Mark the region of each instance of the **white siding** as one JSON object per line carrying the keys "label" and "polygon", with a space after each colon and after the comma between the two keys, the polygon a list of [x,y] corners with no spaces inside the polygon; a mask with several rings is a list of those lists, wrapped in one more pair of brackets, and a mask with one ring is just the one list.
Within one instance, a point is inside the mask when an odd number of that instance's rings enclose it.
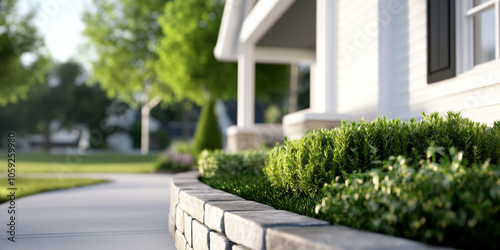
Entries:
{"label": "white siding", "polygon": [[378,100],[378,38],[378,1],[358,1],[340,0],[338,3],[338,21],[337,40],[338,44],[337,65],[337,112],[340,114],[347,114],[356,116],[370,118],[376,116]]}
{"label": "white siding", "polygon": [[[410,0],[408,6],[409,20],[409,76],[408,80],[409,90],[409,98],[410,116],[415,117],[420,117],[420,112],[445,112],[449,110],[462,111],[464,115],[478,121],[490,123],[496,120],[500,120],[500,72],[499,67],[495,67],[499,62],[493,62],[488,65],[483,65],[459,74],[455,77],[447,80],[431,84],[427,84],[427,62],[426,1],[414,0]],[[460,60],[462,52],[459,50],[457,54],[458,61]],[[461,32],[464,28],[457,25],[458,32]],[[458,14],[456,18],[460,18],[464,15]],[[397,114],[404,117],[404,114]],[[458,35],[456,39],[460,39]]]}

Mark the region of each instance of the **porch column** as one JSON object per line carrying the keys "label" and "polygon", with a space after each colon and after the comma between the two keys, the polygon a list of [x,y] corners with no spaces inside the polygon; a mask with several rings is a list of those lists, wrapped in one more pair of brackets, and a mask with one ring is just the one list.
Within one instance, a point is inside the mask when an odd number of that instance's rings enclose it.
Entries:
{"label": "porch column", "polygon": [[310,131],[321,128],[325,128],[330,129],[341,125],[337,109],[337,69],[336,64],[337,58],[337,41],[336,37],[337,27],[337,1],[331,0],[316,0],[316,61],[310,65],[310,110],[297,112],[286,115],[283,119],[283,127],[284,135],[291,139],[297,139],[303,137],[306,131]]}
{"label": "porch column", "polygon": [[254,45],[250,44],[244,44],[241,53],[238,58],[238,97],[237,104],[238,102],[237,113],[237,125],[239,129],[245,129],[254,127],[255,89],[255,70],[254,49]]}
{"label": "porch column", "polygon": [[255,129],[254,111],[255,107],[255,62],[254,55],[255,45],[248,43],[242,45],[242,51],[238,58],[238,90],[237,125],[229,127],[227,131],[227,145],[229,153],[247,149],[258,149],[259,145],[257,133]]}
{"label": "porch column", "polygon": [[315,85],[313,88],[314,104],[311,103],[311,107],[313,107],[315,112],[322,113],[337,113],[337,90],[336,77],[337,73],[336,66],[336,57],[337,43],[336,38],[337,20],[336,1],[326,0],[317,0],[316,33],[316,67],[311,68],[311,75],[314,75],[313,70],[316,68],[315,81],[310,83]]}

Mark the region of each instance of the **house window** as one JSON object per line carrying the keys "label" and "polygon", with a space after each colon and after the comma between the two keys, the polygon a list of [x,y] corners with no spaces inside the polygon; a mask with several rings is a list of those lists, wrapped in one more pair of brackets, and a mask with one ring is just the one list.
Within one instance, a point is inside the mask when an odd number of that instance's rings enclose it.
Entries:
{"label": "house window", "polygon": [[474,66],[483,63],[497,59],[497,47],[498,39],[494,38],[497,37],[495,24],[497,23],[498,14],[497,10],[499,2],[496,0],[471,0],[470,6],[467,12],[467,17],[472,23],[473,44],[472,45]]}

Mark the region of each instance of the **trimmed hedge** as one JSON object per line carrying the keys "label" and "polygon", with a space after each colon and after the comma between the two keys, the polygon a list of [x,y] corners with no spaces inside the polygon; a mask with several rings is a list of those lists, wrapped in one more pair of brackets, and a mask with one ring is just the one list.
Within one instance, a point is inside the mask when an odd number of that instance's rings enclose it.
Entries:
{"label": "trimmed hedge", "polygon": [[200,155],[198,161],[198,167],[202,177],[207,178],[213,177],[215,176],[230,175],[261,174],[265,164],[267,152],[250,150],[229,154],[222,150],[213,150],[215,151],[204,150]]}
{"label": "trimmed hedge", "polygon": [[213,150],[222,148],[222,137],[221,132],[219,128],[217,119],[214,108],[215,108],[215,101],[211,99],[204,104],[198,122],[193,140],[193,152],[195,157],[198,157],[202,150],[207,149]]}
{"label": "trimmed hedge", "polygon": [[265,171],[269,179],[274,185],[285,188],[299,194],[317,193],[325,183],[329,183],[339,175],[342,182],[350,173],[363,172],[381,166],[381,161],[387,159],[392,155],[401,155],[416,163],[426,158],[426,151],[429,146],[437,145],[449,148],[454,146],[463,151],[464,158],[468,160],[469,165],[478,164],[490,158],[495,163],[500,159],[500,125],[497,121],[492,128],[485,125],[461,117],[460,113],[449,112],[444,118],[435,113],[428,115],[424,114],[421,121],[412,120],[408,121],[402,121],[398,119],[388,120],[382,117],[372,122],[342,122],[342,126],[331,130],[317,130],[298,140],[291,141],[287,140],[283,146],[278,146],[271,151],[267,160]]}
{"label": "trimmed hedge", "polygon": [[[366,172],[352,174],[344,181],[337,180],[322,189],[324,197],[321,204],[316,207],[316,213],[324,214],[332,223],[345,225],[356,228],[409,238],[428,243],[445,245],[449,247],[472,249],[500,249],[500,178],[500,166],[489,166],[487,162],[481,166],[468,167],[462,162],[463,152],[455,154],[456,150],[452,148],[450,154],[453,160],[443,159],[439,164],[434,160],[428,160],[421,164],[409,165],[404,157],[393,158],[386,162],[382,169],[374,169]],[[431,148],[427,155],[436,156],[436,148]]]}

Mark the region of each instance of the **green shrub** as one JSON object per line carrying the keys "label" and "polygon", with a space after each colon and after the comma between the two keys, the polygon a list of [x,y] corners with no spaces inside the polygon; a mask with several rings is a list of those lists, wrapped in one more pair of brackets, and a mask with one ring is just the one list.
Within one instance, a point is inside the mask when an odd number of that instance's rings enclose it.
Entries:
{"label": "green shrub", "polygon": [[[155,138],[158,142],[154,149],[163,149],[167,148],[170,144],[171,143],[171,139],[167,132],[161,129],[153,133],[150,132],[150,143],[152,142],[151,138]],[[129,135],[132,137],[133,143],[133,147],[136,148],[140,148],[141,146],[141,130],[142,122],[140,121],[136,121],[131,127],[129,131]]]}
{"label": "green shrub", "polygon": [[193,156],[194,156],[193,148],[192,144],[186,141],[177,141],[173,146],[172,144],[172,149],[174,153],[183,154],[187,154]]}
{"label": "green shrub", "polygon": [[206,102],[202,109],[201,114],[199,118],[196,130],[193,141],[193,151],[196,157],[201,151],[205,149],[213,150],[222,148],[221,133],[219,129],[217,118],[214,111],[215,102],[211,99]]}
{"label": "green shrub", "polygon": [[202,177],[209,178],[217,175],[256,174],[262,173],[262,169],[265,167],[266,152],[249,150],[231,154],[227,153],[222,150],[211,151],[205,150],[200,155],[198,162],[198,167]]}
{"label": "green shrub", "polygon": [[[453,147],[450,151],[453,160],[443,159],[439,164],[434,160],[422,161],[421,165],[410,166],[404,157],[393,158],[386,162],[382,169],[374,169],[366,172],[352,174],[343,182],[334,182],[330,185],[326,185],[322,190],[324,197],[321,204],[316,207],[316,211],[325,215],[332,223],[367,230],[414,239],[419,241],[459,248],[488,249],[498,249],[500,236],[500,167],[486,164],[479,166],[467,167],[462,161],[463,153],[454,154]],[[436,149],[431,148],[427,155],[434,156]]]}
{"label": "green shrub", "polygon": [[471,164],[477,164],[490,158],[495,163],[500,159],[500,124],[496,123],[491,129],[485,125],[462,118],[460,114],[449,112],[445,117],[441,117],[436,113],[425,115],[421,121],[412,120],[404,122],[398,119],[390,120],[379,118],[372,122],[342,122],[342,126],[331,130],[317,130],[298,140],[293,141],[287,140],[283,146],[277,147],[270,152],[265,170],[267,176],[273,184],[302,194],[315,193],[326,183],[330,183],[337,175],[342,180],[350,173],[361,172],[381,166],[381,161],[392,155],[402,155],[417,163],[424,158],[428,146],[437,145],[449,148],[453,146],[464,152],[464,157]]}
{"label": "green shrub", "polygon": [[158,149],[162,150],[167,148],[169,147],[171,143],[171,139],[167,132],[161,129],[152,134],[152,136],[156,137],[156,138],[158,141]]}

